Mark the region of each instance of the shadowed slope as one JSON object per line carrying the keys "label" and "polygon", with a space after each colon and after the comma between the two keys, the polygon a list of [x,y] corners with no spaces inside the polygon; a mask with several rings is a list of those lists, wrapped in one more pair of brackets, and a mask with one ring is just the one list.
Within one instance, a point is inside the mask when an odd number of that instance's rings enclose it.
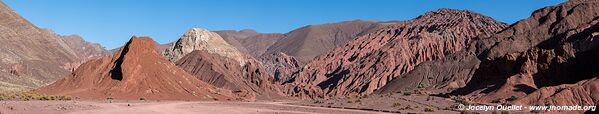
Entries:
{"label": "shadowed slope", "polygon": [[193,77],[175,66],[175,65],[164,58],[156,51],[155,47],[156,43],[149,38],[145,37],[138,38],[133,36],[130,41],[121,49],[116,53],[100,59],[89,61],[81,66],[71,75],[50,85],[44,87],[38,90],[40,92],[55,95],[65,95],[74,96],[87,99],[103,99],[107,98],[124,99],[137,99],[141,98],[152,99],[181,100],[199,100],[228,99],[229,91],[221,90],[207,84]]}

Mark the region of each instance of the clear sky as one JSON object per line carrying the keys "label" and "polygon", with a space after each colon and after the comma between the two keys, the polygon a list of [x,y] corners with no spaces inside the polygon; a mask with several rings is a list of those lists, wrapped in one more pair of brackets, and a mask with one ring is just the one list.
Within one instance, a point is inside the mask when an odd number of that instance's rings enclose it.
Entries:
{"label": "clear sky", "polygon": [[565,0],[3,0],[7,4],[24,17],[41,28],[50,28],[60,34],[78,34],[84,37],[87,41],[99,43],[110,49],[123,45],[132,35],[143,36],[150,36],[160,43],[165,43],[174,41],[190,28],[197,27],[212,30],[227,30],[254,29],[259,32],[278,33],[285,33],[299,27],[308,25],[330,23],[351,20],[378,20],[383,21],[412,19],[425,12],[441,8],[464,9],[471,10],[491,17],[495,19],[509,24],[528,17],[535,10],[546,6],[559,4]]}

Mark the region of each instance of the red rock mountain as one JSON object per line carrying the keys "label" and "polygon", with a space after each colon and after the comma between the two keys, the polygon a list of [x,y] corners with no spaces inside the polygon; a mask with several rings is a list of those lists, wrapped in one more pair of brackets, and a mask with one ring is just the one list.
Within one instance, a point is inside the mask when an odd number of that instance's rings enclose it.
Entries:
{"label": "red rock mountain", "polygon": [[289,81],[293,88],[288,91],[291,95],[305,97],[325,97],[336,96],[359,95],[369,94],[385,85],[390,80],[410,71],[416,66],[422,62],[445,58],[445,55],[460,51],[464,48],[467,42],[480,36],[485,37],[493,34],[507,26],[503,23],[498,22],[489,17],[468,11],[447,9],[442,9],[429,12],[414,19],[399,23],[359,37],[329,52],[316,57],[313,61],[304,66],[300,72]]}
{"label": "red rock mountain", "polygon": [[271,67],[266,67],[267,71],[272,74],[272,75],[275,79],[275,81],[279,84],[287,83],[286,81],[292,80],[291,79],[292,74],[297,73],[301,67],[298,62],[294,57],[286,55],[286,54],[281,52],[279,53],[268,55],[263,55],[260,59],[260,60],[264,66],[269,66]]}
{"label": "red rock mountain", "polygon": [[123,99],[138,99],[142,98],[149,99],[182,100],[201,100],[224,99],[229,99],[230,91],[219,89],[195,78],[179,68],[162,56],[155,48],[156,43],[152,39],[145,37],[138,38],[133,36],[120,50],[113,55],[109,55],[103,58],[89,61],[79,67],[73,74],[50,85],[43,87],[37,91],[48,94],[55,95],[63,95],[74,96],[86,99],[104,99],[108,98]]}
{"label": "red rock mountain", "polygon": [[338,46],[342,45],[352,40],[358,36],[369,33],[382,27],[385,25],[375,21],[365,21],[357,20],[355,21],[348,21],[336,23],[317,25],[311,25],[307,26],[297,29],[285,34],[285,36],[269,47],[265,53],[267,55],[272,55],[281,52],[293,57],[297,58],[301,65],[307,63],[317,56],[333,49]]}
{"label": "red rock mountain", "polygon": [[[495,101],[506,102],[511,102],[511,97],[524,98],[513,101],[517,103],[536,104],[534,103],[560,105],[597,105],[599,83],[595,79],[599,74],[599,61],[595,58],[599,58],[599,42],[595,39],[599,38],[599,1],[589,0],[573,0],[562,4],[541,9],[534,12],[530,18],[518,22],[502,32],[491,37],[487,40],[480,41],[477,45],[477,49],[484,49],[478,55],[481,60],[479,67],[473,75],[471,81],[462,89],[457,90],[454,92],[468,94],[470,100],[482,102],[491,102]],[[561,98],[572,98],[567,100]]]}
{"label": "red rock mountain", "polygon": [[232,90],[235,96],[236,97],[242,100],[254,101],[255,100],[270,100],[283,98],[284,95],[279,88],[278,84],[274,84],[273,77],[269,75],[259,62],[252,59],[242,66],[241,67],[237,61],[216,54],[212,54],[205,51],[197,50],[188,54],[175,63],[176,65],[188,72],[197,78],[217,87]]}
{"label": "red rock mountain", "polygon": [[395,79],[377,92],[382,93],[394,92],[407,87],[414,88],[414,84],[409,82],[422,79],[426,81],[415,81],[419,83],[430,84],[432,89],[447,88],[454,91],[447,95],[454,96],[463,96],[467,100],[486,103],[502,103],[535,105],[571,105],[596,106],[599,98],[599,81],[597,81],[599,64],[599,42],[595,39],[599,38],[599,2],[594,0],[573,0],[554,6],[546,7],[535,11],[529,18],[519,21],[500,32],[487,38],[474,41],[464,51],[450,55],[451,57],[419,65],[411,72],[402,77],[412,77]]}
{"label": "red rock mountain", "polygon": [[79,36],[61,36],[47,29],[42,29],[37,27],[19,15],[5,4],[0,1],[0,88],[26,89],[39,87],[59,79],[69,74],[72,69],[77,67],[83,61],[100,56],[106,51],[97,44],[90,43],[83,41]]}

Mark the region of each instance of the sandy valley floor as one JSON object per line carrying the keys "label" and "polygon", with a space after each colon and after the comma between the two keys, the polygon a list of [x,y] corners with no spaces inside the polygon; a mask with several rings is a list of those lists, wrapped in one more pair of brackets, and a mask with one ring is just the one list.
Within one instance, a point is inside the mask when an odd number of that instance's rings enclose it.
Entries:
{"label": "sandy valley floor", "polygon": [[238,113],[242,114],[253,113],[342,113],[346,114],[353,113],[381,113],[383,112],[364,111],[348,109],[327,108],[292,105],[280,102],[211,102],[207,101],[203,102],[167,101],[121,101],[117,102],[99,101],[0,101],[0,114],[38,114],[41,112],[45,114],[67,113],[78,114],[161,114],[176,114],[199,113]]}

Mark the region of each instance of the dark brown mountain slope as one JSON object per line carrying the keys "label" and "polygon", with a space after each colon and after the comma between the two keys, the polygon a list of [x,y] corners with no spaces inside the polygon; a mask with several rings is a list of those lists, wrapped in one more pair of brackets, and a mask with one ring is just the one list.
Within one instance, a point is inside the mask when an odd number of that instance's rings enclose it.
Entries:
{"label": "dark brown mountain slope", "polygon": [[45,29],[41,29],[32,24],[20,16],[5,4],[0,1],[0,45],[0,73],[0,88],[36,88],[57,80],[66,75],[76,66],[96,54],[103,53],[104,49],[97,45],[88,43],[75,36],[60,36],[49,30]]}
{"label": "dark brown mountain slope", "polygon": [[182,100],[201,100],[228,99],[231,91],[220,90],[195,78],[179,68],[159,54],[155,48],[156,43],[152,39],[145,37],[138,38],[133,36],[130,41],[114,55],[110,55],[100,59],[90,61],[82,65],[70,76],[42,88],[36,91],[53,95],[63,95],[74,96],[86,99],[104,99],[108,98],[123,99],[138,99],[142,98],[151,99]]}
{"label": "dark brown mountain slope", "polygon": [[264,53],[267,49],[281,38],[285,36],[283,34],[275,33],[259,33],[254,30],[248,29],[238,31],[230,30],[216,31],[212,31],[218,34],[228,43],[232,45],[240,51],[247,54],[251,55],[255,58],[257,58]]}
{"label": "dark brown mountain slope", "polygon": [[[445,9],[432,11],[420,16],[415,19],[406,21],[357,38],[350,42],[318,57],[310,63],[303,67],[299,74],[293,78],[292,85],[297,85],[301,88],[294,88],[290,94],[300,96],[306,96],[304,91],[316,91],[316,93],[308,93],[310,97],[318,96],[321,97],[340,96],[369,94],[383,86],[392,79],[402,74],[409,72],[417,65],[423,62],[433,60],[445,58],[445,55],[460,51],[463,49],[468,41],[480,36],[484,37],[491,35],[507,26],[488,17],[468,11]],[[306,88],[320,90],[303,90],[302,85]],[[317,93],[322,90],[323,93]]]}
{"label": "dark brown mountain slope", "polygon": [[297,29],[285,34],[285,36],[269,47],[265,54],[270,55],[275,54],[281,52],[286,54],[290,56],[296,57],[302,65],[310,61],[315,57],[323,53],[330,51],[336,47],[344,44],[360,35],[367,34],[385,25],[375,21],[364,21],[358,20],[356,21],[348,21],[336,23],[317,25],[311,25],[307,26]]}
{"label": "dark brown mountain slope", "polygon": [[240,51],[244,53],[248,53],[249,52],[246,48],[241,42],[247,38],[253,36],[261,34],[259,33],[254,30],[250,29],[245,29],[243,30],[237,31],[233,30],[229,30],[213,31],[211,32],[214,32],[221,36],[226,42],[230,44],[236,48]]}
{"label": "dark brown mountain slope", "polygon": [[277,41],[285,36],[284,34],[272,33],[263,33],[265,34],[254,35],[242,40],[241,43],[247,50],[247,52],[250,56],[251,55],[256,58],[260,57],[260,56],[266,52],[268,48],[277,42]]}

